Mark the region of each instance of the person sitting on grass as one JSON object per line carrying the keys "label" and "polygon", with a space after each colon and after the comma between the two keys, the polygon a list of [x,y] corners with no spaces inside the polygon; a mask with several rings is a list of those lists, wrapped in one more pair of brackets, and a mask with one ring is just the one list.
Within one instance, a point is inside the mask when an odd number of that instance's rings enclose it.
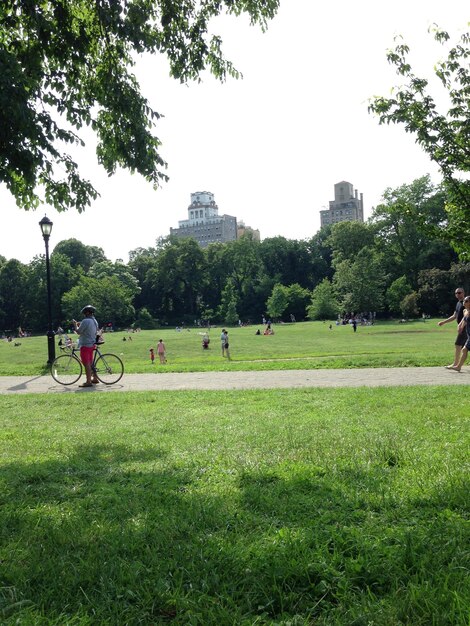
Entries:
{"label": "person sitting on grass", "polygon": [[460,372],[462,367],[467,359],[468,352],[470,349],[470,296],[466,296],[463,301],[464,310],[462,319],[458,327],[458,333],[466,332],[466,342],[462,348],[458,364],[452,367],[454,371]]}

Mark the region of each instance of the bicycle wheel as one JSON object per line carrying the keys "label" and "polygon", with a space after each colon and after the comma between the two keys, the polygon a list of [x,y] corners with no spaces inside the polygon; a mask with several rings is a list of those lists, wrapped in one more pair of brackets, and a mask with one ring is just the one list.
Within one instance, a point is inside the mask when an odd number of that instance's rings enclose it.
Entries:
{"label": "bicycle wheel", "polygon": [[122,378],[124,371],[124,366],[120,358],[113,354],[101,354],[97,359],[94,365],[94,370],[97,377],[101,382],[108,385],[116,383]]}
{"label": "bicycle wheel", "polygon": [[65,354],[59,356],[52,362],[50,370],[52,376],[57,383],[64,385],[69,385],[73,384],[79,380],[82,374],[82,364],[76,356],[71,354]]}

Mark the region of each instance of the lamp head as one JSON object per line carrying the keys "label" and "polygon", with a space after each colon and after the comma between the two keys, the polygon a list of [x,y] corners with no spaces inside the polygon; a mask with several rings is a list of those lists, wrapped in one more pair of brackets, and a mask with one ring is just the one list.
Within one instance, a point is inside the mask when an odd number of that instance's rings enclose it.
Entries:
{"label": "lamp head", "polygon": [[43,236],[45,240],[49,238],[50,235],[52,230],[53,222],[49,220],[49,218],[45,215],[39,223],[41,230]]}

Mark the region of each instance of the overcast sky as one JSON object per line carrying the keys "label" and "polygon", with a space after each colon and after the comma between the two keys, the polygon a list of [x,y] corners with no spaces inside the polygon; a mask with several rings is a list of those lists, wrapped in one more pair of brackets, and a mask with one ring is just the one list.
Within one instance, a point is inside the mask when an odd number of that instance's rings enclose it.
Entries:
{"label": "overcast sky", "polygon": [[120,171],[109,179],[97,164],[91,143],[80,159],[84,173],[94,184],[102,196],[81,215],[71,211],[60,214],[48,206],[29,213],[19,209],[4,187],[0,189],[0,201],[4,225],[0,230],[0,255],[26,262],[45,251],[38,223],[45,213],[54,223],[50,246],[73,236],[86,244],[103,247],[107,258],[128,260],[128,252],[138,247],[149,247],[186,217],[192,191],[213,191],[221,215],[227,213],[260,230],[262,238],[280,235],[293,239],[311,238],[320,228],[319,211],[333,199],[333,184],[342,180],[349,181],[364,197],[366,219],[387,187],[396,187],[428,173],[438,183],[439,173],[403,127],[382,127],[367,110],[369,97],[388,94],[401,81],[386,61],[386,50],[394,46],[394,36],[401,35],[411,48],[410,58],[416,74],[431,77],[434,64],[445,55],[428,30],[433,23],[449,31],[453,43],[467,29],[470,16],[468,0],[396,0],[388,4],[370,0],[347,1],[281,0],[281,9],[264,34],[244,18],[221,18],[214,21],[213,30],[223,37],[225,54],[243,74],[243,80],[229,79],[224,85],[207,76],[202,84],[181,85],[168,77],[168,65],[163,57],[140,58],[135,70],[151,106],[163,115],[155,132],[163,143],[161,155],[168,163],[169,182],[156,191],[139,176]]}

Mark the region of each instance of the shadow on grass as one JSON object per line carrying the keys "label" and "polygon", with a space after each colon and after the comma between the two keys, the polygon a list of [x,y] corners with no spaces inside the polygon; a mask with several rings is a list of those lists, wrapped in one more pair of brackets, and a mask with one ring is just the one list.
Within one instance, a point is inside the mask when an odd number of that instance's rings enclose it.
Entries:
{"label": "shadow on grass", "polygon": [[[455,485],[430,496],[425,504],[402,500],[388,489],[391,468],[376,467],[371,471],[340,471],[332,475],[315,466],[284,465],[261,471],[234,468],[226,480],[191,462],[169,462],[166,451],[158,448],[134,449],[130,446],[79,446],[69,458],[41,463],[17,463],[2,467],[0,523],[2,540],[0,608],[3,623],[72,624],[212,624],[384,624],[464,624],[464,520],[458,509],[465,501],[455,497]],[[454,508],[445,505],[453,492]]]}

